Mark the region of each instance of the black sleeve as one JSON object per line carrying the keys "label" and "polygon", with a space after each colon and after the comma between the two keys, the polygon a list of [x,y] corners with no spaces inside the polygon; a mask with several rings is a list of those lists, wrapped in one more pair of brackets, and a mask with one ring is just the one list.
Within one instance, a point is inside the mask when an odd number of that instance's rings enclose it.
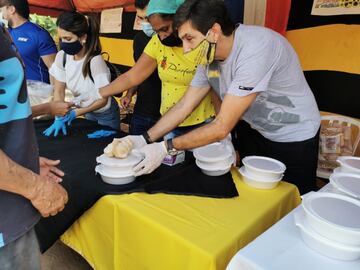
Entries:
{"label": "black sleeve", "polygon": [[134,53],[133,55],[135,62],[139,59],[145,48],[150,39],[151,38],[147,37],[142,31],[135,35],[133,43],[133,49]]}
{"label": "black sleeve", "polygon": [[0,61],[4,61],[13,57],[16,57],[16,53],[15,52],[13,47],[12,49],[12,42],[8,32],[7,31],[1,24],[0,26],[0,38],[1,42],[0,51]]}

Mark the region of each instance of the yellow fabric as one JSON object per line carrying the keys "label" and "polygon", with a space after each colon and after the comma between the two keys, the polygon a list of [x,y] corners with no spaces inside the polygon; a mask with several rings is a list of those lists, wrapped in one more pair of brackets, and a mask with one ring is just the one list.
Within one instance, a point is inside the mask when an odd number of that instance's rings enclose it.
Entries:
{"label": "yellow fabric", "polygon": [[119,39],[114,38],[100,37],[100,41],[102,46],[102,50],[105,52],[109,53],[110,57],[110,62],[116,64],[127,66],[133,66],[134,64],[133,53],[133,40]]}
{"label": "yellow fabric", "polygon": [[127,195],[114,195],[102,197],[99,201],[69,228],[61,238],[63,242],[81,254],[95,269],[104,270],[140,270],[145,269],[152,270],[183,270],[187,269],[202,270],[224,269],[235,253],[275,223],[299,204],[300,200],[299,192],[294,185],[283,182],[274,190],[256,190],[243,183],[237,170],[233,168],[232,173],[239,193],[239,197],[228,199],[219,199],[188,196],[159,194],[153,195],[138,193]]}
{"label": "yellow fabric", "polygon": [[333,25],[320,26],[288,31],[286,36],[295,49],[300,59],[303,70],[307,71],[316,70],[328,70],[346,72],[356,74],[360,74],[360,52],[359,48],[360,40],[360,25],[333,24]]}
{"label": "yellow fabric", "polygon": [[[148,55],[156,60],[158,64],[158,70],[159,76],[162,82],[161,101],[160,113],[164,114],[181,99],[191,82],[196,70],[196,65],[184,57],[182,47],[172,47],[164,46],[160,41],[157,35],[154,35],[144,50],[144,52]],[[205,98],[193,112],[180,126],[188,126],[201,123],[215,114],[213,106],[211,102],[211,98],[209,93]]]}

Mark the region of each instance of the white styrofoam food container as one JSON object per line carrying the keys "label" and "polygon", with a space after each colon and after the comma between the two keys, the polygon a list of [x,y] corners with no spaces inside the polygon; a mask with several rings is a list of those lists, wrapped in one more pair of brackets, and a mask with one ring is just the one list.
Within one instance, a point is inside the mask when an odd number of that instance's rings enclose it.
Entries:
{"label": "white styrofoam food container", "polygon": [[109,157],[104,154],[103,154],[96,158],[97,163],[99,163],[103,165],[102,167],[106,170],[106,172],[117,174],[115,173],[129,173],[131,172],[133,167],[139,163],[142,159],[142,155],[135,151],[131,151],[131,152],[127,157],[127,158],[122,159],[111,157]]}
{"label": "white styrofoam food container", "polygon": [[204,164],[200,161],[196,159],[195,161],[196,165],[200,168],[203,173],[209,176],[218,176],[223,175],[230,171],[232,162],[231,162],[226,166],[218,167],[212,166],[208,166],[207,163]]}
{"label": "white styrofoam food container", "polygon": [[348,156],[341,156],[337,158],[337,162],[340,163],[341,168],[341,172],[345,172],[352,173],[360,174],[360,157]]}
{"label": "white styrofoam food container", "polygon": [[133,172],[115,173],[107,171],[108,170],[102,166],[104,165],[100,164],[95,167],[95,172],[100,174],[101,177],[103,181],[109,184],[118,185],[128,184],[129,183],[134,181],[136,177],[135,177]]}
{"label": "white styrofoam food container", "polygon": [[259,156],[248,156],[244,158],[243,157],[242,162],[245,167],[246,174],[251,177],[256,179],[269,180],[277,180],[281,178],[287,167],[281,162],[275,159],[267,157]]}
{"label": "white styrofoam food container", "polygon": [[356,174],[345,173],[339,172],[341,173],[333,173],[330,177],[330,183],[337,189],[343,193],[357,199],[360,199],[360,175]]}
{"label": "white styrofoam food container", "polygon": [[305,216],[309,224],[316,232],[329,239],[347,245],[356,245],[360,246],[360,201],[347,196],[333,193],[321,192],[311,192],[303,196],[302,207],[306,213]]}
{"label": "white styrofoam food container", "polygon": [[316,251],[328,257],[335,259],[349,261],[356,260],[360,258],[360,246],[354,246],[338,243],[327,238],[315,232],[305,218],[305,214],[302,210],[297,212],[294,214],[295,220],[295,224],[299,227],[301,232],[301,236],[306,245]]}
{"label": "white styrofoam food container", "polygon": [[232,155],[231,150],[228,146],[218,142],[196,148],[193,150],[193,154],[196,159],[199,160],[204,163],[208,163],[221,162],[226,161]]}
{"label": "white styrofoam food container", "polygon": [[282,179],[283,175],[281,175],[278,179],[274,180],[264,180],[261,178],[254,177],[251,175],[249,175],[245,169],[245,166],[242,166],[239,170],[239,171],[242,176],[243,181],[250,186],[259,189],[272,189],[276,187]]}

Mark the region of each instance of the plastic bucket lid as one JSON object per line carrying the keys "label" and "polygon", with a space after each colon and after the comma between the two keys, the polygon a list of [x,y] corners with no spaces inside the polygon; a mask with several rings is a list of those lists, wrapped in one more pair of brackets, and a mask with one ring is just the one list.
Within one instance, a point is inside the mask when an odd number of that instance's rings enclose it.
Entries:
{"label": "plastic bucket lid", "polygon": [[283,173],[286,169],[286,166],[281,162],[275,159],[267,157],[259,156],[248,156],[244,158],[243,157],[242,161],[244,165],[253,169],[265,172],[279,173]]}
{"label": "plastic bucket lid", "polygon": [[100,163],[110,167],[124,167],[133,166],[137,164],[142,160],[142,156],[138,153],[134,151],[131,151],[131,152],[127,158],[122,159],[111,157],[109,157],[104,154],[96,158],[97,163]]}
{"label": "plastic bucket lid", "polygon": [[343,192],[351,196],[356,198],[360,198],[360,175],[347,173],[338,173],[330,175],[330,179],[331,183],[338,189]]}
{"label": "plastic bucket lid", "polygon": [[314,193],[308,196],[304,197],[303,204],[304,208],[320,219],[335,226],[343,229],[356,231],[360,231],[360,202],[355,199],[345,196],[331,193],[320,192],[318,193]]}
{"label": "plastic bucket lid", "polygon": [[207,145],[194,149],[193,153],[196,159],[206,162],[212,162],[221,161],[227,159],[230,155],[231,157],[231,150],[227,147],[224,146],[224,144],[218,143],[214,143]]}

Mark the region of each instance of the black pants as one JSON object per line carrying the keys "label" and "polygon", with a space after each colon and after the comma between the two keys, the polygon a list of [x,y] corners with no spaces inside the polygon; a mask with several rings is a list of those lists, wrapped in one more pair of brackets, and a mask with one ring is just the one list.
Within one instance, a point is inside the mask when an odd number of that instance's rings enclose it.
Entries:
{"label": "black pants", "polygon": [[244,121],[240,121],[235,128],[233,132],[233,139],[235,148],[238,150],[241,158],[251,155],[257,155],[270,157],[278,160],[282,162],[286,165],[286,170],[283,179],[288,182],[295,184],[298,188],[301,194],[317,189],[316,184],[316,174],[318,154],[319,132],[312,138],[304,141],[283,143],[270,141],[264,137],[258,132],[250,127],[250,125]]}

